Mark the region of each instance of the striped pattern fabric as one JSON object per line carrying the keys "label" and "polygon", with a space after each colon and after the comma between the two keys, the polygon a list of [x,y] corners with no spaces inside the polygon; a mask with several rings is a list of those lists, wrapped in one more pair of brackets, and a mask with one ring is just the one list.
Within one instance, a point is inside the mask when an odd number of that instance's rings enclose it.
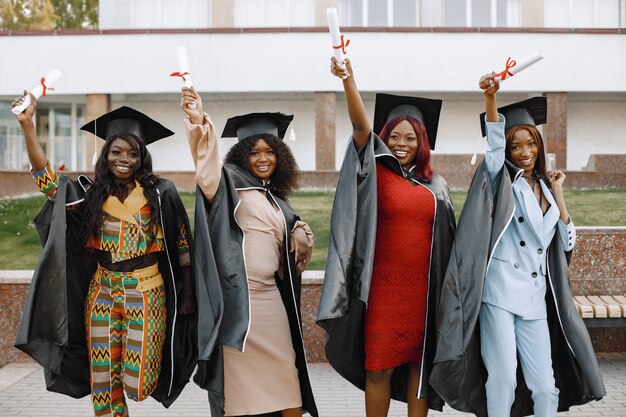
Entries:
{"label": "striped pattern fabric", "polygon": [[[91,281],[85,307],[85,316],[89,351],[92,398],[95,416],[120,417],[128,416],[124,393],[133,401],[142,401],[152,393],[158,381],[163,346],[166,336],[166,321],[165,290],[157,267],[155,264],[149,271],[139,270],[131,272],[119,272],[109,271],[100,267]],[[150,289],[152,280],[159,280],[160,284]],[[140,283],[146,286],[145,290],[137,289]]]}
{"label": "striped pattern fabric", "polygon": [[[104,221],[101,233],[98,237],[89,239],[87,246],[93,249],[110,252],[112,261],[118,262],[138,257],[148,253],[164,251],[165,247],[164,234],[160,223],[153,229],[151,219],[151,210],[143,193],[143,189],[137,181],[136,186],[129,197],[122,204],[116,197],[110,196],[104,207]],[[56,193],[59,175],[54,172],[49,163],[41,170],[31,172],[38,189],[52,199]],[[177,247],[180,267],[190,266],[189,233],[183,222],[177,237]],[[115,208],[107,211],[108,206]],[[114,205],[109,203],[115,201]]]}
{"label": "striped pattern fabric", "polygon": [[[166,249],[163,228],[158,222],[155,229],[152,224],[151,217],[151,209],[144,195],[143,189],[137,181],[136,187],[122,203],[115,196],[110,196],[103,205],[104,215],[103,226],[99,236],[90,239],[86,246],[94,249],[110,252],[112,261],[118,262],[139,257],[148,253],[164,251]],[[189,235],[183,223],[178,233],[177,244],[180,266],[190,266],[189,249]]]}
{"label": "striped pattern fabric", "polygon": [[185,223],[182,223],[180,232],[177,237],[177,251],[179,259],[179,263],[180,267],[186,267],[191,266],[190,250],[189,239],[189,233],[185,226]]}
{"label": "striped pattern fabric", "polygon": [[161,226],[157,224],[157,229],[155,234],[150,220],[151,210],[149,206],[145,205],[134,215],[136,223],[128,222],[118,218],[113,214],[105,212],[105,216],[101,234],[99,239],[93,241],[87,246],[106,251],[111,252],[111,258],[113,262],[118,262],[142,256],[148,253],[159,252],[165,250],[165,246],[163,234]]}
{"label": "striped pattern fabric", "polygon": [[48,161],[46,165],[42,170],[36,171],[30,171],[33,177],[39,190],[50,197],[53,197],[56,193],[58,181],[58,174],[55,173],[51,167],[49,161]]}

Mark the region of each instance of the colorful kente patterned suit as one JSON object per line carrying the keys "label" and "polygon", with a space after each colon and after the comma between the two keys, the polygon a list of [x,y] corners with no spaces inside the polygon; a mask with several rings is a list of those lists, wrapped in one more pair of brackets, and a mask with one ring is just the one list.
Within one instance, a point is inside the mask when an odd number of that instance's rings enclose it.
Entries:
{"label": "colorful kente patterned suit", "polygon": [[[163,344],[166,338],[167,309],[163,279],[158,269],[158,264],[127,272],[108,270],[100,266],[91,280],[89,291],[85,303],[85,321],[90,362],[90,376],[95,416],[128,417],[124,394],[134,401],[141,401],[149,396],[157,385],[160,370]],[[154,226],[150,218],[151,212],[141,186],[136,182],[136,187],[123,202],[111,195],[103,205],[104,221],[100,235],[88,241],[87,246],[93,250],[109,252],[112,263],[138,258],[146,254],[165,250],[163,231],[161,225]],[[55,196],[57,177],[48,164],[42,171],[32,173],[40,189],[50,197]],[[183,227],[180,231],[177,243],[180,266],[190,266],[187,230]]]}

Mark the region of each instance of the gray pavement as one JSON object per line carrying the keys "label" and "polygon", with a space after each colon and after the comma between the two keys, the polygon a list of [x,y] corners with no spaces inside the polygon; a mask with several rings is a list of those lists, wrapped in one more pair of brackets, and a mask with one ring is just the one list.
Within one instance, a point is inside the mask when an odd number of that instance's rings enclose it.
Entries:
{"label": "gray pavement", "polygon": [[[47,392],[44,385],[43,374],[40,367],[34,364],[10,364],[0,369],[0,416],[7,417],[21,416],[38,417],[65,416],[63,417],[93,416],[89,397],[77,400],[61,395]],[[364,408],[363,393],[341,378],[326,364],[310,364],[313,387],[321,417],[360,417],[365,415]],[[574,408],[570,411],[558,415],[576,417],[619,416],[626,417],[626,353],[622,354],[599,354],[600,364],[608,395],[602,400]],[[135,417],[181,417],[210,416],[205,392],[191,382],[176,402],[167,410],[151,398],[141,403],[129,402],[130,416]],[[406,416],[406,404],[393,401],[389,414],[390,417]],[[429,415],[435,417],[470,416],[471,414],[457,412],[445,407],[443,413],[431,411]]]}

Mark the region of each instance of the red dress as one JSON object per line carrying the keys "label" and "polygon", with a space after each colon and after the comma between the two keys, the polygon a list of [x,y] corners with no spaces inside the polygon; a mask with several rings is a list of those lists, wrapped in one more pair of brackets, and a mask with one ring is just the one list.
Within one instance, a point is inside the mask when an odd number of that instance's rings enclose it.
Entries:
{"label": "red dress", "polygon": [[431,191],[420,185],[414,185],[408,181],[377,162],[377,234],[372,279],[365,319],[365,336],[366,370],[379,370],[396,367],[409,362],[420,363],[423,349],[432,233],[435,209],[435,200]]}

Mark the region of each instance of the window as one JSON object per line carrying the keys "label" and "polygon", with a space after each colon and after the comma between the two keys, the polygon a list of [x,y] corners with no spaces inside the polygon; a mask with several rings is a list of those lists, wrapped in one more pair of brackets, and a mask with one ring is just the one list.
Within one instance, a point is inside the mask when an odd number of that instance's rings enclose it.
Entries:
{"label": "window", "polygon": [[315,25],[315,0],[235,0],[234,19],[234,23],[235,27],[306,27]]}
{"label": "window", "polygon": [[624,16],[625,0],[552,0],[545,2],[544,17],[546,27],[585,28],[617,28],[624,27]]}
{"label": "window", "polygon": [[[62,166],[69,171],[85,170],[87,166],[87,145],[86,136],[79,133],[79,127],[84,124],[84,108],[76,104],[40,104],[35,115],[36,132],[43,150],[53,167],[58,168]],[[30,168],[29,162],[23,135],[18,123],[11,112],[9,103],[0,103],[0,169],[15,170],[26,170]]]}
{"label": "window", "polygon": [[99,13],[99,29],[138,29],[169,28],[205,28],[210,27],[210,21],[211,0],[135,0],[131,1],[125,0],[100,0]]}
{"label": "window", "polygon": [[0,169],[11,170],[16,170],[29,169],[29,165],[23,136],[19,125],[12,112],[10,103],[0,103]]}
{"label": "window", "polygon": [[422,0],[422,26],[465,27],[517,27],[521,26],[521,14],[522,0]]}
{"label": "window", "polygon": [[417,26],[418,18],[418,2],[421,0],[339,0],[339,17],[341,26],[368,27],[413,27]]}

